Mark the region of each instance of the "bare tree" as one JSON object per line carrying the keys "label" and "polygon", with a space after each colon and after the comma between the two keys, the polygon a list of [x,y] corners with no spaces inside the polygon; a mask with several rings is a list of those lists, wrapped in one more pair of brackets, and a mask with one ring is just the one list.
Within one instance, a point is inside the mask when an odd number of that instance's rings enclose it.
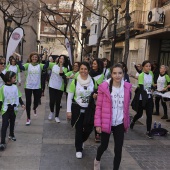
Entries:
{"label": "bare tree", "polygon": [[30,20],[31,17],[36,17],[37,15],[37,10],[38,8],[37,3],[34,2],[34,0],[1,0],[0,3],[0,10],[2,14],[4,23],[3,38],[3,55],[5,56],[6,51],[7,37],[6,38],[7,29],[8,29],[6,24],[7,22],[7,18],[11,17],[10,18],[17,26],[21,26],[27,24]]}
{"label": "bare tree", "polygon": [[[40,0],[41,4],[41,8],[42,16],[41,20],[45,23],[53,28],[66,38],[68,38],[69,39],[72,53],[72,61],[74,60],[73,53],[73,43],[74,35],[78,40],[80,44],[81,42],[81,40],[79,38],[79,30],[78,30],[75,25],[79,20],[81,16],[81,12],[80,11],[76,9],[76,0],[73,0],[71,3],[70,8],[64,9],[64,6],[63,8],[59,8],[60,1],[56,1],[52,8],[48,7],[48,6],[44,0]],[[63,29],[61,29],[61,25]],[[70,3],[69,1],[68,3]],[[66,3],[65,5],[67,5]]]}

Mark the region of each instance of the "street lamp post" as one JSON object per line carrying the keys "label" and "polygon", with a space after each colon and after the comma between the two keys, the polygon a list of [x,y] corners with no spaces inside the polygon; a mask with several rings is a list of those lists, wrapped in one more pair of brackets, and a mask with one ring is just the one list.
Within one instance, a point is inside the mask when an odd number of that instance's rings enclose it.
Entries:
{"label": "street lamp post", "polygon": [[9,16],[6,21],[7,31],[7,44],[9,40],[9,32],[11,31],[12,17],[13,16]]}
{"label": "street lamp post", "polygon": [[116,42],[116,38],[117,30],[116,32],[117,27],[117,23],[118,17],[119,8],[120,4],[119,4],[118,0],[117,0],[116,9],[115,10],[114,25],[113,38],[111,52],[111,65],[115,64],[114,63],[114,58],[115,48]]}
{"label": "street lamp post", "polygon": [[81,27],[82,33],[82,44],[81,57],[81,61],[82,63],[83,51],[84,41],[86,30],[87,28],[85,24],[83,23]]}
{"label": "street lamp post", "polygon": [[41,54],[43,54],[43,46],[41,46]]}

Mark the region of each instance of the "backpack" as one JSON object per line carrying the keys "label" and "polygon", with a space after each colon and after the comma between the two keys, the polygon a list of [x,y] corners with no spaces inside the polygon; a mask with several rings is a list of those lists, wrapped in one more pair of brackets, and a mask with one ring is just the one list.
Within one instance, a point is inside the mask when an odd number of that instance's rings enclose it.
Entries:
{"label": "backpack", "polygon": [[156,128],[151,130],[151,134],[155,136],[167,136],[168,132],[166,129],[162,128]]}

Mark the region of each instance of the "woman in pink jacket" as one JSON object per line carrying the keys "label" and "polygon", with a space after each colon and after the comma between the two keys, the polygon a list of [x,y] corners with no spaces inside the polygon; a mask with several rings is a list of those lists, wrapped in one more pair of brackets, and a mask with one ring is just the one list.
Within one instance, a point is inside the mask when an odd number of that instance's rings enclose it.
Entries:
{"label": "woman in pink jacket", "polygon": [[102,155],[107,148],[108,146],[110,135],[112,132],[114,137],[115,147],[114,151],[115,153],[114,162],[114,166],[113,170],[118,170],[121,160],[122,149],[124,138],[124,132],[128,129],[130,122],[129,112],[130,98],[131,88],[131,84],[123,80],[123,69],[121,65],[117,64],[111,68],[111,79],[109,79],[101,84],[98,88],[98,93],[96,107],[95,117],[94,124],[96,128],[97,132],[101,133],[101,145],[98,147],[96,159],[94,161],[94,170],[100,170],[100,160]]}

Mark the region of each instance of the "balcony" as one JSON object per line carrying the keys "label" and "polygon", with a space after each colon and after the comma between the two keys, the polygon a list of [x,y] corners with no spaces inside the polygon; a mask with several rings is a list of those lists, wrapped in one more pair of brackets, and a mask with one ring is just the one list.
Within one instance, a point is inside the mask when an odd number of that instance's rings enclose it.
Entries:
{"label": "balcony", "polygon": [[[144,30],[145,25],[146,21],[145,23],[146,16],[146,12],[144,11],[134,10],[136,11],[131,12],[130,14],[131,18],[130,25],[130,30],[142,30],[140,31]],[[126,26],[125,17],[123,17],[119,19],[117,25],[117,35],[120,34],[118,35],[125,33]],[[114,24],[113,22],[110,26],[109,24],[109,30],[108,34],[109,38],[113,37],[114,28]]]}
{"label": "balcony", "polygon": [[[131,18],[130,25],[130,30],[142,30],[140,31],[144,30],[145,25],[146,21],[145,22],[146,18],[146,12],[144,11],[139,11],[137,10],[130,13]],[[121,34],[125,33],[126,25],[125,17],[121,17],[123,18],[120,18],[117,26],[117,34]]]}

